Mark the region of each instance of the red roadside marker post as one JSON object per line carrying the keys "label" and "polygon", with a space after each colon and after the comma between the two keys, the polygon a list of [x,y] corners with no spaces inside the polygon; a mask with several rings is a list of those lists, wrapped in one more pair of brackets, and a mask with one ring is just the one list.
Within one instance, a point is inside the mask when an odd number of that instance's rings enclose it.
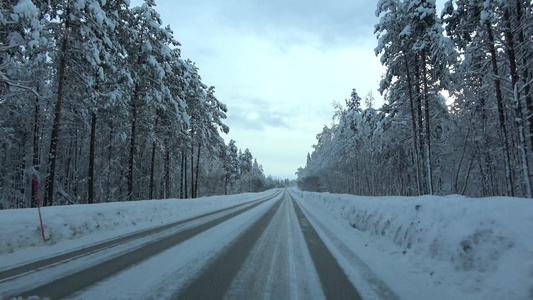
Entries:
{"label": "red roadside marker post", "polygon": [[33,180],[35,192],[36,199],[38,210],[40,223],[43,242],[47,242],[46,241],[44,233],[43,221],[42,220],[40,208],[40,202],[38,196],[37,182],[35,174],[33,174]]}

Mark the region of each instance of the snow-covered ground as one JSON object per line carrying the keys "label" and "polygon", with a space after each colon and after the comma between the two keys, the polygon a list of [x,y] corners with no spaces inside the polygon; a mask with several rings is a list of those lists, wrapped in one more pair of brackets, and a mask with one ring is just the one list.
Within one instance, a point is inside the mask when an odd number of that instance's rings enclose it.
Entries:
{"label": "snow-covered ground", "polygon": [[[310,193],[292,190],[291,194],[299,204],[309,220],[360,293],[366,299],[533,299],[533,200],[499,197],[495,198],[473,199],[459,196],[387,197],[362,197],[322,193]],[[248,194],[211,197],[187,200],[160,200],[52,207],[42,209],[47,243],[42,242],[37,209],[8,210],[0,211],[0,270],[57,253],[62,253],[126,234],[189,218],[250,201],[275,192],[268,191],[261,194]],[[182,285],[192,273],[197,272],[203,265],[278,200],[281,195],[188,240],[130,269],[143,271],[121,273],[84,292],[83,298],[89,299],[96,295],[142,299],[147,298],[170,297],[177,286]],[[108,252],[84,258],[79,264],[87,264],[104,256]],[[277,217],[270,223],[280,228],[288,227]],[[130,243],[112,250],[119,254]],[[130,294],[122,294],[128,288]],[[292,237],[301,235],[293,232]]]}
{"label": "snow-covered ground", "polygon": [[310,193],[292,190],[292,194],[312,216],[310,220],[337,259],[351,277],[369,282],[377,282],[373,288],[379,290],[379,281],[384,281],[401,299],[533,299],[533,201],[529,199],[499,197],[475,199],[455,195],[443,197],[432,196],[412,197],[363,197],[323,193]]}
{"label": "snow-covered ground", "polygon": [[0,210],[0,269],[26,261],[32,260],[59,252],[63,252],[126,234],[197,216],[257,199],[264,196],[273,194],[273,190],[260,193],[254,193],[226,196],[217,196],[194,199],[176,199],[105,203],[100,204],[45,207],[41,209],[46,241],[43,243],[37,209]]}

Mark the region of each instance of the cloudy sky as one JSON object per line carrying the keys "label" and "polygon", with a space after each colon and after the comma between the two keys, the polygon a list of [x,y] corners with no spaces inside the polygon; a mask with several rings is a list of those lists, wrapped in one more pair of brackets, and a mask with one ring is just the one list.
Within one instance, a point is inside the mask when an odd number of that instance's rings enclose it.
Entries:
{"label": "cloudy sky", "polygon": [[[307,152],[312,152],[312,145],[316,143],[316,134],[321,131],[324,125],[330,125],[333,114],[332,101],[344,102],[354,87],[362,98],[371,90],[378,102],[382,101],[377,89],[381,74],[385,72],[373,50],[377,43],[373,30],[378,19],[375,15],[375,1],[363,0],[290,0],[156,0],[156,8],[165,24],[170,24],[176,38],[182,45],[181,49],[183,58],[189,58],[198,65],[204,84],[216,86],[216,97],[229,107],[227,122],[231,130],[225,141],[234,139],[240,149],[249,148],[252,154],[264,168],[266,174],[279,178],[294,179],[297,168],[305,165]],[[142,4],[141,0],[134,0],[130,3],[134,6]]]}

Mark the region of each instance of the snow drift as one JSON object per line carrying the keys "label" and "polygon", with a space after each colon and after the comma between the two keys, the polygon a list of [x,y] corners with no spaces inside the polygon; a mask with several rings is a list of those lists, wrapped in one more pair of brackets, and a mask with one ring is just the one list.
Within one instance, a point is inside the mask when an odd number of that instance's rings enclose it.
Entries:
{"label": "snow drift", "polygon": [[[47,242],[43,244],[37,209],[26,209],[0,210],[0,255],[12,253],[22,249],[39,246],[45,247],[69,240],[75,240],[89,236],[96,233],[109,233],[111,237],[119,233],[123,234],[164,224],[196,216],[256,199],[273,193],[271,191],[260,193],[255,193],[226,196],[217,196],[193,199],[181,199],[151,200],[127,202],[119,202],[85,205],[58,206],[41,208],[44,224],[45,235]],[[101,234],[96,239],[102,239]]]}
{"label": "snow drift", "polygon": [[329,215],[338,222],[349,224],[354,230],[352,238],[357,238],[359,233],[388,244],[389,249],[394,248],[404,256],[410,256],[410,261],[421,266],[428,266],[425,270],[431,270],[431,276],[435,269],[434,263],[445,263],[451,266],[449,275],[462,281],[462,291],[496,299],[500,296],[510,299],[533,299],[533,201],[527,199],[503,197],[483,198],[469,198],[457,195],[446,196],[396,197],[371,197],[292,191],[292,195],[298,198],[306,204]]}

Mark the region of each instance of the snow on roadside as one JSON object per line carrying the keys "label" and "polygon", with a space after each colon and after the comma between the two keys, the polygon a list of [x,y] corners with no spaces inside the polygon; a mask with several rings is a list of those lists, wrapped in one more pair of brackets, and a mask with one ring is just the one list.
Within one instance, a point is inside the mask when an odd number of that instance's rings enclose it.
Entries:
{"label": "snow on roadside", "polygon": [[[434,280],[438,286],[448,284],[447,289],[457,289],[457,293],[465,298],[502,299],[533,299],[533,201],[527,199],[500,197],[474,199],[455,195],[442,197],[434,196],[408,197],[365,197],[324,193],[311,193],[292,190],[291,194],[320,214],[321,219],[327,218],[337,223],[353,227],[352,233],[342,238],[365,240],[365,245],[377,246],[374,253],[376,262],[380,260],[379,256],[388,253],[397,261],[401,260],[418,269],[420,273],[428,272],[427,277],[433,277],[434,273],[444,274],[441,280]],[[402,270],[383,269],[374,272],[402,274]],[[416,290],[416,280],[411,288]],[[404,274],[408,279],[411,274]]]}
{"label": "snow on roadside", "polygon": [[268,191],[261,193],[253,193],[225,196],[218,196],[190,199],[147,200],[143,201],[103,203],[99,204],[59,206],[41,208],[47,242],[43,244],[37,209],[26,209],[0,210],[0,254],[6,259],[1,259],[0,268],[5,266],[8,262],[12,265],[14,258],[23,257],[29,251],[34,253],[36,249],[42,254],[47,253],[46,248],[57,248],[58,244],[63,244],[61,249],[79,247],[83,244],[93,243],[119,235],[137,231],[189,218],[232,206],[259,198],[273,193],[273,191]]}

